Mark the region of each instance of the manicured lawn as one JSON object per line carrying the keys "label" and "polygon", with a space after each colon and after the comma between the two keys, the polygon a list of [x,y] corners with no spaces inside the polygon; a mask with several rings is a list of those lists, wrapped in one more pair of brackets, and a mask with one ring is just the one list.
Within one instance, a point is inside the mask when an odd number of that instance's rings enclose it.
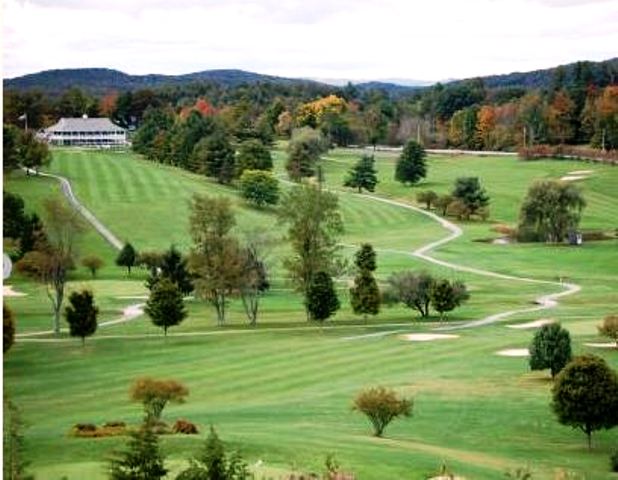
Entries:
{"label": "manicured lawn", "polygon": [[[551,385],[546,372],[529,373],[526,359],[495,356],[497,349],[527,347],[534,332],[497,325],[458,332],[458,339],[421,343],[404,341],[396,335],[370,336],[387,330],[427,331],[436,326],[433,322],[419,322],[414,313],[404,308],[386,308],[366,325],[350,311],[347,295],[349,277],[338,282],[343,308],[323,330],[306,323],[300,297],[289,290],[280,260],[288,250],[282,238],[272,254],[273,289],[264,299],[258,328],[248,328],[239,301],[232,302],[228,327],[216,328],[213,310],[201,301],[188,301],[189,317],[166,341],[145,316],[126,324],[102,327],[83,349],[76,339],[40,344],[19,339],[4,361],[5,389],[24,412],[27,455],[37,479],[105,478],[104,459],[124,442],[124,438],[76,439],[66,435],[72,424],[116,420],[137,423],[141,416],[140,406],[129,402],[127,389],[134,378],[145,375],[182,380],[191,391],[187,404],[168,406],[163,416],[169,421],[186,417],[206,432],[209,424],[215,424],[222,438],[241,450],[251,465],[261,460],[263,466],[258,475],[277,478],[278,472],[322,471],[326,455],[333,452],[342,466],[362,479],[422,479],[437,471],[444,461],[457,474],[476,479],[502,479],[506,470],[529,466],[536,479],[552,479],[561,470],[592,479],[615,479],[608,471],[609,454],[618,444],[618,429],[595,433],[595,449],[587,451],[583,434],[556,423],[549,407]],[[419,188],[447,192],[458,175],[479,175],[492,198],[490,221],[463,223],[464,236],[434,252],[436,257],[457,263],[510,274],[553,280],[561,278],[581,284],[584,290],[561,301],[559,308],[540,314],[521,314],[513,320],[535,320],[541,316],[558,318],[571,332],[575,353],[592,352],[602,355],[618,369],[618,351],[587,348],[585,342],[600,341],[595,327],[618,303],[618,241],[590,242],[579,248],[525,244],[495,245],[474,240],[499,236],[490,229],[494,222],[515,225],[520,203],[529,184],[536,178],[557,178],[573,170],[593,169],[594,173],[581,184],[588,202],[582,222],[583,228],[613,230],[618,224],[618,169],[574,162],[544,161],[523,163],[515,159],[430,156],[427,182],[411,189],[392,182],[395,155],[378,153],[380,180],[376,195],[413,202]],[[187,229],[188,201],[193,193],[224,195],[233,200],[240,230],[259,225],[283,238],[284,231],[272,213],[248,209],[232,188],[219,186],[201,177],[118,153],[57,150],[50,170],[69,177],[79,198],[118,235],[142,249],[163,249],[174,243],[186,251],[190,245]],[[473,298],[450,316],[450,321],[472,320],[505,310],[524,308],[539,295],[559,288],[494,279],[432,266],[408,255],[416,247],[447,235],[438,225],[420,214],[348,193],[339,194],[346,227],[343,252],[350,257],[359,243],[369,241],[378,249],[378,278],[383,282],[391,272],[411,268],[467,281]],[[115,252],[90,231],[81,242],[81,251],[100,254],[108,264],[95,281],[81,268],[69,288],[92,287],[101,309],[101,321],[117,318],[120,310],[146,294],[143,270],[130,277],[113,263]],[[388,385],[415,398],[414,417],[389,426],[384,439],[372,438],[367,420],[350,409],[353,396],[364,386]],[[43,288],[13,277],[10,284],[29,295],[5,299],[16,312],[19,331],[39,331],[52,325],[49,304]],[[52,180],[17,177],[5,181],[5,188],[23,195],[28,206],[39,209],[43,196],[59,192]],[[324,162],[327,187],[343,192],[342,177],[361,152],[336,149]],[[163,436],[162,445],[176,471],[205,437]],[[276,172],[282,174],[283,152],[277,151]]]}

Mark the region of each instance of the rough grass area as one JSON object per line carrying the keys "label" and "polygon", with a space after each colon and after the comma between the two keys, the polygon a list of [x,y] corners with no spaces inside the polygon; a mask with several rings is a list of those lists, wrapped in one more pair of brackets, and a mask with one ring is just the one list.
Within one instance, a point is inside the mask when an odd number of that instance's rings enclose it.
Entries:
{"label": "rough grass area", "polygon": [[[584,345],[604,341],[595,331],[603,316],[615,310],[618,300],[618,240],[587,242],[580,248],[528,244],[494,245],[473,240],[500,236],[491,228],[497,224],[515,225],[518,207],[529,184],[537,178],[556,178],[584,168],[594,171],[581,185],[588,202],[582,227],[609,231],[618,227],[618,168],[567,161],[520,162],[515,159],[429,156],[429,176],[419,187],[405,188],[392,181],[395,155],[377,153],[380,182],[376,194],[414,204],[415,193],[425,188],[447,193],[457,175],[478,175],[492,197],[490,221],[463,223],[464,235],[433,253],[436,257],[460,264],[511,274],[579,283],[584,288],[551,311],[519,315],[502,324],[456,332],[459,337],[444,341],[408,342],[399,335],[430,332],[439,324],[434,316],[423,323],[407,308],[387,308],[366,323],[352,314],[347,297],[349,277],[338,282],[343,308],[323,329],[306,323],[300,297],[289,289],[280,260],[287,252],[283,239],[271,254],[273,289],[263,301],[263,313],[256,328],[247,327],[240,302],[232,301],[228,326],[218,329],[211,307],[197,300],[188,300],[189,316],[181,326],[172,328],[167,339],[144,316],[128,323],[103,327],[81,347],[79,339],[42,337],[37,343],[19,338],[4,360],[4,389],[22,410],[27,458],[37,479],[105,479],[105,459],[125,442],[125,437],[76,438],[67,434],[74,424],[102,424],[111,419],[134,425],[142,417],[141,405],[129,402],[128,389],[133,379],[140,376],[176,378],[191,390],[186,404],[167,406],[162,418],[170,424],[178,418],[190,419],[199,428],[200,435],[166,435],[160,438],[172,472],[180,471],[186,458],[198,449],[212,423],[225,441],[241,451],[260,476],[281,478],[289,471],[322,472],[325,457],[333,452],[345,471],[354,471],[359,479],[423,479],[435,475],[444,461],[455,474],[471,479],[503,479],[505,471],[529,466],[534,479],[552,479],[560,471],[591,479],[611,479],[609,457],[618,442],[618,429],[594,434],[594,449],[588,452],[583,434],[556,423],[549,407],[551,382],[546,372],[529,373],[526,358],[496,356],[498,350],[527,348],[535,330],[505,328],[507,323],[528,322],[551,316],[571,331],[575,353],[589,352],[601,355],[618,369],[618,352]],[[233,189],[174,168],[150,163],[126,153],[55,150],[51,171],[69,177],[79,198],[119,236],[143,249],[166,248],[173,242],[185,251],[190,243],[187,228],[188,199],[196,192],[228,196],[235,204],[239,231],[259,224],[284,237],[272,211],[261,212],[246,206]],[[478,319],[505,310],[526,307],[537,297],[559,288],[483,277],[430,266],[408,253],[448,233],[420,214],[345,192],[341,179],[362,152],[338,149],[326,156],[324,168],[328,188],[338,189],[346,227],[343,252],[350,257],[359,242],[368,241],[378,248],[378,279],[383,283],[390,273],[403,269],[426,269],[443,276],[466,280],[472,296],[470,302],[448,316],[447,323]],[[82,253],[98,253],[108,264],[94,281],[82,267],[73,274],[69,289],[92,287],[101,310],[100,322],[116,319],[124,307],[145,301],[144,272],[137,269],[131,277],[113,263],[115,252],[90,230],[79,243]],[[415,398],[413,418],[391,424],[383,439],[375,439],[365,418],[351,411],[352,398],[362,387],[384,384]],[[50,305],[43,288],[16,276],[8,282],[28,296],[4,299],[16,312],[18,333],[42,331],[51,327]],[[42,198],[60,193],[53,180],[12,175],[5,182],[5,189],[22,194],[29,207],[40,211]],[[284,152],[275,151],[276,173],[283,176]]]}

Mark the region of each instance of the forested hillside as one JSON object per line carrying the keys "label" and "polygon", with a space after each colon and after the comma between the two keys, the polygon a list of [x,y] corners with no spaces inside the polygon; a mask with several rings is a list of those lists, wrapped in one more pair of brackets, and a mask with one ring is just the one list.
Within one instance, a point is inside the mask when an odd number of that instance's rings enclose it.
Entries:
{"label": "forested hillside", "polygon": [[[47,126],[64,116],[108,116],[118,124],[137,131],[136,146],[142,148],[143,138],[157,139],[158,155],[169,156],[164,162],[178,163],[173,145],[181,145],[174,132],[184,129],[192,111],[217,125],[230,139],[240,142],[254,137],[269,144],[276,138],[289,138],[293,129],[306,126],[320,130],[332,143],[339,145],[400,145],[412,137],[428,147],[491,150],[510,150],[542,144],[583,145],[614,150],[618,144],[618,110],[617,59],[599,63],[582,62],[547,70],[458,81],[424,88],[398,87],[377,82],[339,87],[316,82],[264,76],[236,70],[212,71],[174,77],[158,75],[130,76],[113,70],[99,69],[45,72],[5,82],[4,101],[4,118],[6,123],[22,126],[20,119],[26,113],[29,127],[35,129]],[[182,146],[185,157],[200,138]],[[30,84],[42,89],[23,89]],[[145,151],[154,147],[148,143]]]}

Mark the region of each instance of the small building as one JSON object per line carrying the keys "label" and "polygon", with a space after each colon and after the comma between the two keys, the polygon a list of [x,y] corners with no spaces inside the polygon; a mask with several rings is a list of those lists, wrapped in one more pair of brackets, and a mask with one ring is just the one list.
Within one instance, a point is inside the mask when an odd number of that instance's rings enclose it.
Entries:
{"label": "small building", "polygon": [[85,146],[102,147],[123,146],[127,144],[127,131],[123,128],[114,124],[107,118],[89,118],[85,115],[81,118],[62,118],[54,125],[42,131],[40,136],[50,144],[54,145],[73,146]]}

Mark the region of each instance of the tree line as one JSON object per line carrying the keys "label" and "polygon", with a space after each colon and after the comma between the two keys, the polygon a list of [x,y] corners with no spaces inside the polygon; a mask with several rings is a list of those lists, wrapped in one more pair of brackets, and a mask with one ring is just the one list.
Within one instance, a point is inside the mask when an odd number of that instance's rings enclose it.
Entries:
{"label": "tree line", "polygon": [[196,107],[202,114],[219,118],[230,134],[241,141],[257,135],[263,142],[276,137],[289,138],[293,129],[307,126],[319,130],[333,143],[340,145],[402,145],[412,137],[426,147],[490,150],[510,150],[542,144],[590,145],[603,149],[616,149],[618,142],[618,89],[614,75],[604,73],[588,62],[578,62],[567,75],[564,69],[556,69],[548,86],[538,88],[490,87],[481,79],[441,84],[395,96],[381,89],[360,89],[351,84],[341,87],[313,84],[289,85],[269,83],[244,84],[232,86],[212,83],[107,93],[97,98],[77,88],[68,89],[58,97],[47,97],[42,92],[8,90],[4,91],[4,118],[6,123],[22,126],[21,116],[27,114],[29,125],[35,129],[51,125],[62,116],[108,116],[120,125],[137,130],[146,119],[148,110],[157,110],[162,115],[185,117]]}

